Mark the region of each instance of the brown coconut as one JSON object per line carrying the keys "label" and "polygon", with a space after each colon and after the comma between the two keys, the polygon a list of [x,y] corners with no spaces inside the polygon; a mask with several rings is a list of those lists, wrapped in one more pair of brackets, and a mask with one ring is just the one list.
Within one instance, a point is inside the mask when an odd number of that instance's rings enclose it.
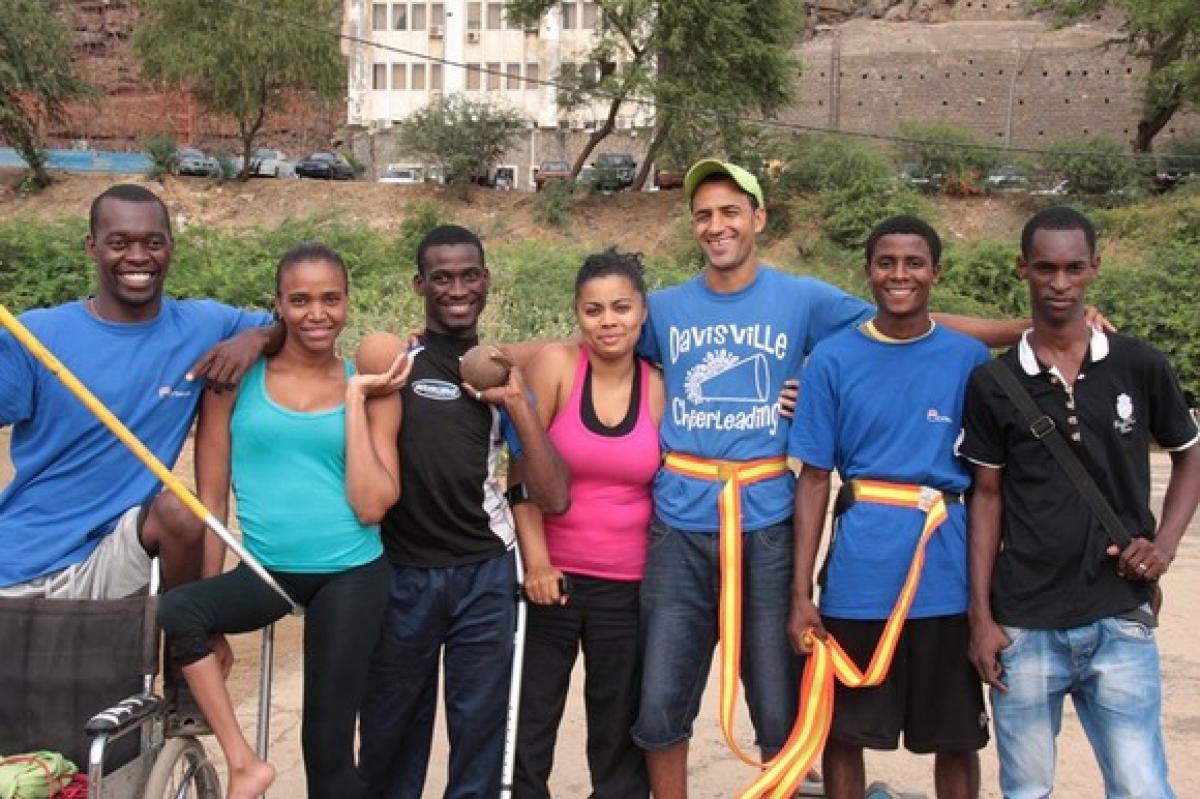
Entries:
{"label": "brown coconut", "polygon": [[460,373],[462,381],[481,391],[506,384],[509,376],[509,368],[502,352],[498,347],[488,344],[480,344],[473,347],[462,356],[460,366]]}

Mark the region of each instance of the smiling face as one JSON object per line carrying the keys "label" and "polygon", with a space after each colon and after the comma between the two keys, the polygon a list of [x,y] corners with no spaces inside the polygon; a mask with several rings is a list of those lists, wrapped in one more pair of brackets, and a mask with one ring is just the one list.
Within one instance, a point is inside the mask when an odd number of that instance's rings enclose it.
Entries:
{"label": "smiling face", "polygon": [[867,277],[878,309],[876,322],[882,331],[908,322],[921,323],[928,317],[928,305],[930,293],[940,274],[940,265],[934,264],[928,243],[922,235],[908,233],[883,235],[876,244],[870,261],[866,266]]}
{"label": "smiling face", "polygon": [[753,208],[750,197],[729,178],[701,183],[693,194],[691,202],[691,219],[693,232],[703,252],[707,266],[718,271],[733,271],[746,266],[754,267],[754,247],[756,235],[765,227],[766,214],[763,208]]}
{"label": "smiling face", "polygon": [[345,274],[337,265],[324,260],[295,261],[287,266],[280,275],[276,309],[287,331],[286,346],[298,346],[312,352],[331,351],[346,321],[348,300]]}
{"label": "smiling face", "polygon": [[1100,261],[1089,245],[1085,232],[1081,229],[1058,230],[1042,228],[1033,233],[1027,255],[1018,259],[1019,274],[1030,286],[1031,306],[1035,320],[1057,326],[1083,319],[1086,288],[1097,277]]}
{"label": "smiling face", "polygon": [[576,302],[576,315],[583,340],[590,352],[598,357],[619,358],[633,353],[647,315],[646,301],[629,277],[618,274],[609,274],[590,279],[580,285]]}
{"label": "smiling face", "polygon": [[141,321],[157,315],[172,253],[172,240],[164,211],[157,203],[132,201],[109,197],[101,202],[97,210],[93,233],[86,238],[85,250],[96,264],[97,284],[96,300],[103,316],[111,321]]}
{"label": "smiling face", "polygon": [[478,318],[485,305],[491,275],[482,262],[482,255],[478,247],[471,243],[432,245],[424,251],[420,270],[414,279],[414,289],[425,299],[426,325],[433,332],[454,337],[469,338],[476,336]]}

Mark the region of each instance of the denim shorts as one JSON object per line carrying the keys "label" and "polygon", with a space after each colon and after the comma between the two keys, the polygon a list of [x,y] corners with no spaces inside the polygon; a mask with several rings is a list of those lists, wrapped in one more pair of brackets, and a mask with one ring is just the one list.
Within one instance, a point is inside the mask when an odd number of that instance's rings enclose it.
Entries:
{"label": "denim shorts", "polygon": [[1103,774],[1105,795],[1111,799],[1172,799],[1176,796],[1170,785],[1161,729],[1161,682],[1158,653],[1153,630],[1139,621],[1111,617],[1069,629],[1003,628],[1011,643],[1000,653],[1001,677],[1008,691],[991,690],[993,722],[999,757],[1001,790],[1006,799],[1031,799],[1049,796],[1053,788],[1056,753],[1056,736],[1061,724],[1063,699],[1070,695]]}
{"label": "denim shorts", "polygon": [[[645,750],[663,749],[690,738],[718,638],[719,563],[718,534],[677,531],[656,518],[651,525],[651,540],[641,591],[642,633],[644,664],[640,711],[631,736]],[[757,742],[765,758],[771,756],[785,744],[796,716],[802,660],[793,653],[787,635],[793,556],[791,519],[759,530],[743,532],[743,593],[742,680]]]}

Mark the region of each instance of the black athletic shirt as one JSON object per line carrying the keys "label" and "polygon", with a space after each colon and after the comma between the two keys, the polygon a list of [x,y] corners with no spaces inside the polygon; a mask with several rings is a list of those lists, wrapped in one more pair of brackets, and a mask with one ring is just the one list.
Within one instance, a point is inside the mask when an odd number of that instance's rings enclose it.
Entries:
{"label": "black athletic shirt", "polygon": [[[992,611],[998,623],[1027,628],[1069,628],[1131,611],[1150,599],[1150,584],[1118,577],[1115,560],[1104,553],[1110,540],[1077,488],[1040,440],[1035,439],[996,380],[981,366],[973,374],[968,387],[964,412],[964,434],[958,453],[980,465],[1003,467],[1002,548],[997,559],[992,586]],[[1149,447],[1152,441],[1171,451],[1197,445],[1197,429],[1178,383],[1165,357],[1150,346],[1125,336],[1096,332],[1071,392],[1056,373],[1037,360],[1027,337],[1001,357],[1068,441],[1132,535],[1153,537],[1157,528],[1150,506]]]}
{"label": "black athletic shirt", "polygon": [[505,417],[497,409],[468,397],[461,388],[459,358],[478,341],[451,338],[426,331],[420,340],[427,348],[416,356],[407,385],[402,389],[403,417],[398,438],[401,468],[401,499],[387,513],[381,526],[386,552],[391,562],[399,566],[448,567],[480,562],[502,553],[512,545],[515,536],[512,517],[495,474],[505,436],[516,443]]}

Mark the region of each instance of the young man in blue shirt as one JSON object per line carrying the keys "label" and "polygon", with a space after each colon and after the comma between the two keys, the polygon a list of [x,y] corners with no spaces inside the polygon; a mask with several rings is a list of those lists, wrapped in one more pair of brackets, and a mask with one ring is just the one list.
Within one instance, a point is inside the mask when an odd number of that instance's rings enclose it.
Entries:
{"label": "young man in blue shirt", "polygon": [[[966,384],[973,369],[989,358],[981,343],[934,323],[929,312],[929,295],[940,274],[941,241],[929,224],[910,216],[886,219],[871,232],[866,245],[866,275],[876,302],[875,317],[818,343],[805,367],[797,412],[790,434],[789,454],[803,461],[795,502],[796,567],[789,632],[796,651],[809,652],[806,634],[832,635],[861,670],[867,670],[905,583],[926,523],[926,512],[918,507],[879,503],[861,490],[867,484],[916,495],[914,489],[941,493],[948,515],[932,533],[924,550],[924,565],[886,676],[880,686],[858,688],[836,683],[832,726],[823,756],[825,796],[840,799],[860,798],[866,788],[863,749],[896,749],[902,730],[907,750],[933,754],[938,799],[973,799],[979,792],[978,751],[988,740],[980,683],[968,658],[966,516],[961,497],[970,484],[969,471],[954,453]],[[813,594],[814,568],[824,526],[833,469],[843,479],[818,607]]]}
{"label": "young man in blue shirt", "polygon": [[[204,528],[171,494],[161,493],[159,481],[47,370],[8,333],[0,331],[0,426],[12,425],[10,452],[16,474],[0,495],[0,596],[42,596],[54,598],[109,598],[134,594],[147,585],[150,556],[161,555],[165,587],[202,576]],[[162,295],[174,248],[168,213],[160,198],[141,186],[117,184],[99,195],[92,203],[85,249],[97,268],[95,294],[83,300],[23,313],[20,320],[165,464],[174,464],[194,417],[206,377],[220,384],[235,382],[267,345],[270,317],[265,313],[250,313],[206,300],[176,300]]]}

